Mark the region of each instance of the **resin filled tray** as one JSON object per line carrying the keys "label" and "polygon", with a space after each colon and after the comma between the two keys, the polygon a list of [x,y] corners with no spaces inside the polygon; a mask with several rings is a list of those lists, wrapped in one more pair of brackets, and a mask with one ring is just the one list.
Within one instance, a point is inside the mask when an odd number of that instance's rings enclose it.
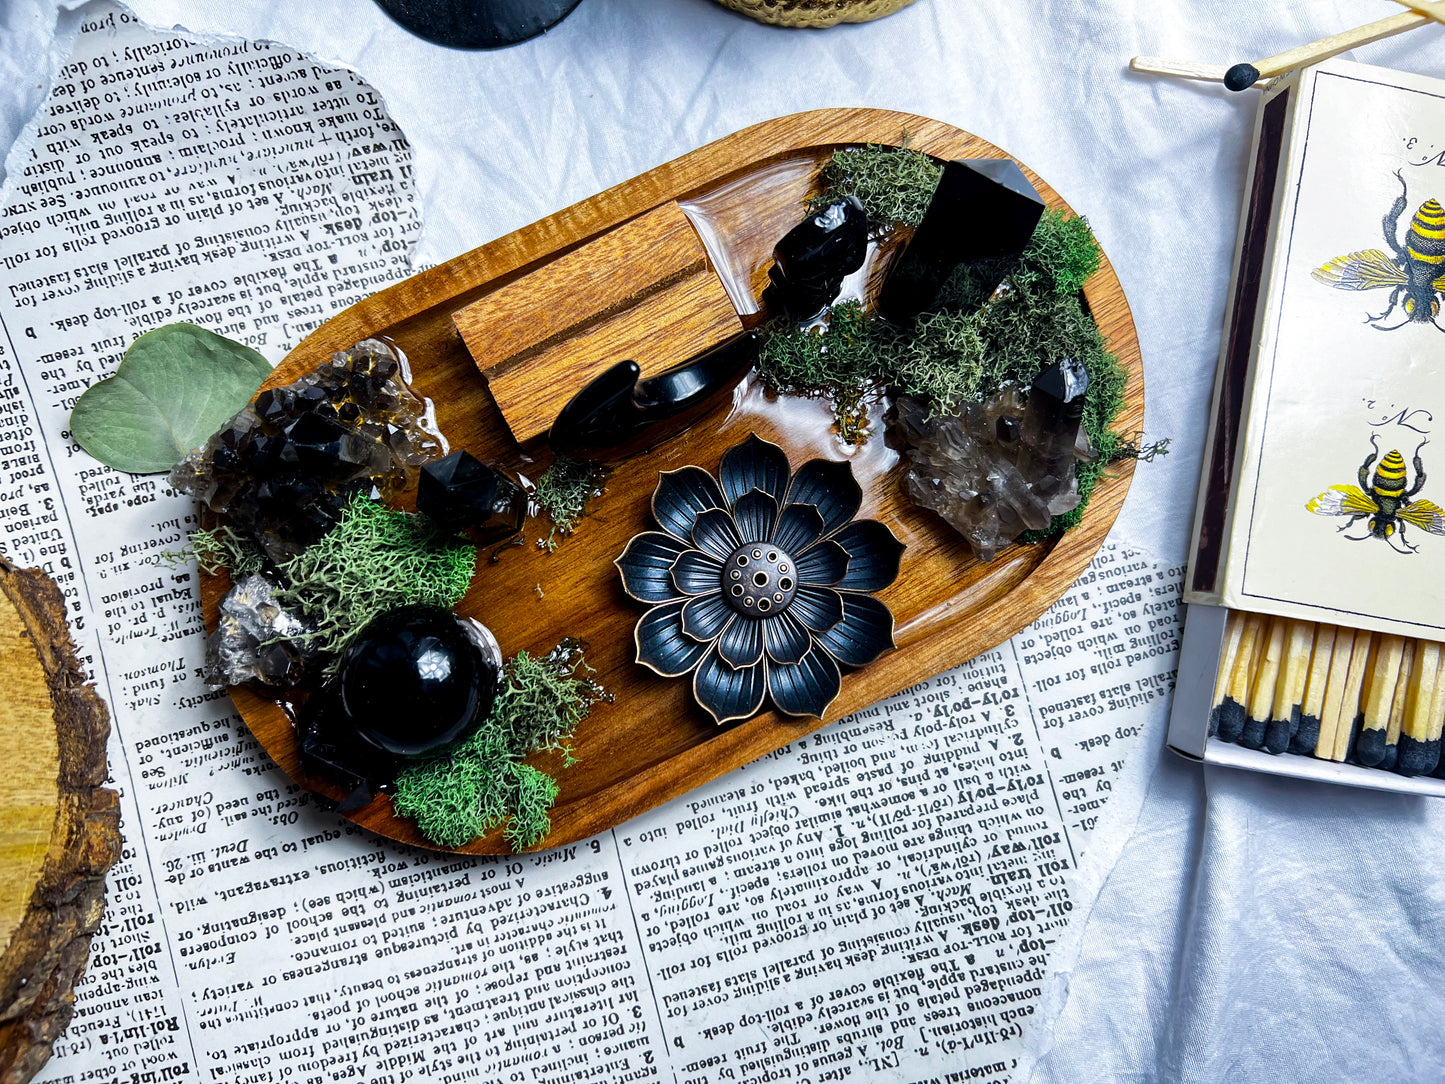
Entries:
{"label": "resin filled tray", "polygon": [[[556,772],[561,789],[543,849],[591,836],[779,748],[823,724],[769,713],[721,729],[693,702],[688,681],[662,679],[635,663],[633,628],[645,609],[625,596],[613,562],[634,534],[652,528],[648,505],[660,472],[693,463],[715,473],[722,452],[754,433],[785,448],[795,469],[809,458],[850,459],[865,496],[858,516],[882,520],[907,547],[898,579],[878,596],[894,613],[896,647],[866,668],[846,674],[827,721],[846,715],[988,650],[1032,622],[1062,595],[1087,566],[1121,509],[1134,461],[1119,462],[1098,486],[1081,525],[1047,544],[1010,546],[985,565],[944,521],[913,506],[902,490],[899,454],[884,441],[881,402],[871,407],[872,436],[856,450],[839,442],[827,400],[774,395],[749,375],[724,404],[658,448],[615,465],[603,495],[593,500],[575,533],[550,554],[532,544],[547,521],[528,521],[527,546],[504,549],[494,565],[482,560],[472,589],[458,609],[491,627],[505,652],[546,652],[566,635],[587,640],[589,662],[617,702],[599,705],[576,732],[576,765]],[[434,400],[439,425],[451,445],[535,479],[551,460],[540,438],[518,447],[452,318],[458,310],[670,200],[679,200],[706,241],[713,230],[731,253],[719,272],[745,325],[754,323],[773,244],[803,217],[802,198],[817,190],[817,171],[835,149],[848,144],[901,142],[939,158],[1006,157],[998,148],[950,125],[888,110],[828,109],[779,118],[738,132],[367,298],[328,320],[287,356],[264,386],[286,385],[333,354],[367,337],[388,336],[409,357],[416,391]],[[1085,288],[1086,300],[1110,347],[1128,373],[1126,404],[1114,427],[1130,434],[1142,431],[1144,390],[1138,342],[1121,286],[1106,259]],[[300,773],[293,725],[278,705],[237,686],[232,698],[261,744],[289,776],[339,801],[342,789]],[[428,846],[411,821],[394,817],[383,795],[350,817],[375,832],[405,843]],[[471,853],[507,853],[500,827],[462,850]],[[229,582],[217,576],[203,584],[208,625]],[[861,275],[877,281],[892,252],[875,251]],[[1024,171],[1050,206],[1068,206],[1025,166]]]}

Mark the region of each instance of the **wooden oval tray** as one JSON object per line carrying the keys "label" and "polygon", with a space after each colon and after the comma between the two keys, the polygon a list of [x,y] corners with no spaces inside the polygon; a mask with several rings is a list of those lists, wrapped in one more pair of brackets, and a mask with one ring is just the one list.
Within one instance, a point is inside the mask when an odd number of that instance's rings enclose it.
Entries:
{"label": "wooden oval tray", "polygon": [[[618,464],[574,535],[549,554],[530,544],[546,524],[529,521],[527,547],[502,550],[497,564],[484,562],[460,610],[493,629],[505,653],[547,651],[566,635],[589,641],[588,659],[617,702],[599,705],[575,736],[576,765],[556,772],[562,789],[542,849],[582,839],[627,820],[803,736],[823,724],[769,713],[720,729],[691,700],[689,681],[659,679],[634,662],[633,627],[645,609],[624,596],[613,562],[634,534],[650,528],[649,503],[659,472],[693,463],[715,473],[723,451],[753,432],[786,448],[794,468],[809,458],[851,459],[865,494],[860,516],[881,519],[908,545],[897,581],[879,595],[895,615],[897,648],[864,669],[847,674],[827,719],[844,716],[965,661],[1006,640],[1041,615],[1083,572],[1121,510],[1134,462],[1120,462],[1098,486],[1081,525],[1050,544],[1010,547],[986,565],[937,517],[914,508],[901,490],[897,452],[887,447],[880,424],[858,450],[845,448],[830,429],[831,410],[825,401],[771,395],[752,378],[740,384],[730,408],[724,406],[660,448]],[[409,356],[416,390],[435,401],[438,423],[452,445],[535,479],[551,458],[541,441],[517,448],[452,320],[456,310],[666,201],[704,195],[761,168],[807,160],[819,166],[839,145],[901,142],[940,158],[1006,156],[974,135],[934,120],[878,109],[827,109],[783,117],[733,134],[369,297],[328,320],[287,356],[265,386],[285,384],[365,337],[388,336]],[[1106,259],[1085,288],[1086,299],[1113,353],[1127,370],[1126,406],[1114,425],[1124,433],[1142,431],[1144,391],[1138,340],[1120,284]],[[289,776],[339,801],[341,788],[302,775],[293,726],[277,704],[236,686],[233,701],[262,745]],[[750,208],[746,228],[765,251],[799,220],[814,171],[779,169],[801,180],[775,185]],[[384,837],[427,847],[412,821],[394,817],[383,795],[350,817]],[[203,586],[207,618],[212,627],[226,580],[212,577]],[[462,850],[469,853],[506,853],[500,827]],[[1022,167],[1050,206],[1067,206],[1045,183]],[[761,292],[766,266],[754,267],[754,297]]]}

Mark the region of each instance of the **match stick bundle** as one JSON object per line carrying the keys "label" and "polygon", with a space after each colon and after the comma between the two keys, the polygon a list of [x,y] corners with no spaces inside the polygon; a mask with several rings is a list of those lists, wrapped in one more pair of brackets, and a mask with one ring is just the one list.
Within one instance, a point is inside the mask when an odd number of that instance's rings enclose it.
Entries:
{"label": "match stick bundle", "polygon": [[1286,752],[1392,771],[1409,776],[1431,774],[1445,779],[1445,763],[1441,763],[1441,739],[1445,724],[1445,651],[1439,643],[1260,614],[1230,610],[1215,683],[1209,731],[1217,739],[1272,753]]}

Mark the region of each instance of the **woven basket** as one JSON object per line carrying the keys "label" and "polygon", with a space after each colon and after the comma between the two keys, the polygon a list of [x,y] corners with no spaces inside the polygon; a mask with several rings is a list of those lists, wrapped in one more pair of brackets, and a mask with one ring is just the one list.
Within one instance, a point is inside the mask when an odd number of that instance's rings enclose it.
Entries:
{"label": "woven basket", "polygon": [[762,22],[788,27],[824,28],[841,22],[865,22],[891,14],[908,5],[913,0],[717,0],[724,6]]}

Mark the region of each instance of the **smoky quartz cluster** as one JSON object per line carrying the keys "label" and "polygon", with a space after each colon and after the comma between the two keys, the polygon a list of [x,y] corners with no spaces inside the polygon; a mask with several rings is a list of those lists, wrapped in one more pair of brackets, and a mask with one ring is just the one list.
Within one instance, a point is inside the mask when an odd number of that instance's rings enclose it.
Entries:
{"label": "smoky quartz cluster", "polygon": [[247,683],[280,691],[303,685],[317,654],[309,645],[310,624],[299,614],[280,605],[275,597],[276,585],[264,575],[253,574],[236,583],[220,603],[217,626],[207,639],[203,679],[212,689]]}
{"label": "smoky quartz cluster", "polygon": [[927,405],[906,395],[898,401],[898,420],[909,443],[906,488],[914,502],[937,513],[965,537],[977,556],[986,561],[1025,531],[1046,529],[1054,517],[1074,509],[1079,502],[1075,462],[1096,457],[1081,423],[1088,382],[1087,369],[1070,358],[1046,367],[1030,388],[1007,383],[982,403],[967,403],[957,415],[930,416]]}
{"label": "smoky quartz cluster", "polygon": [[417,468],[446,451],[430,417],[429,404],[411,391],[405,360],[391,345],[371,338],[334,354],[331,360],[289,386],[267,390],[173,469],[169,481],[175,489],[195,495],[203,506],[253,542],[276,565],[296,555],[335,525],[352,494],[375,488],[382,496],[403,489],[414,480]]}

